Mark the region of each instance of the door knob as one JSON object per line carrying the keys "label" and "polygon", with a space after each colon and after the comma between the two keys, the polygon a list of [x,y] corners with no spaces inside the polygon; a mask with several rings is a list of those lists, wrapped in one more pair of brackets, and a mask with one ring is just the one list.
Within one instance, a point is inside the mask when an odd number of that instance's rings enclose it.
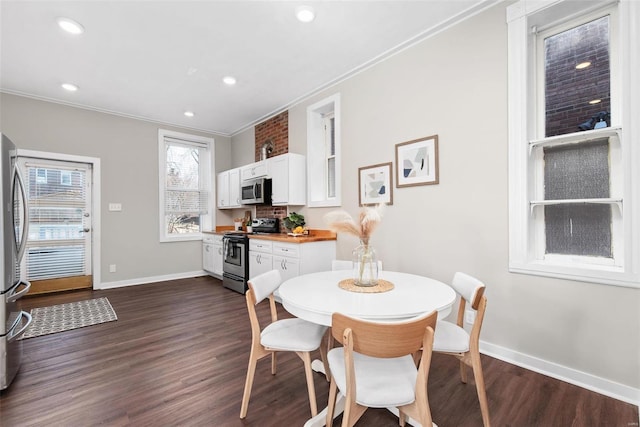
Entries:
{"label": "door knob", "polygon": [[83,232],[90,232],[90,228],[85,228],[84,227]]}

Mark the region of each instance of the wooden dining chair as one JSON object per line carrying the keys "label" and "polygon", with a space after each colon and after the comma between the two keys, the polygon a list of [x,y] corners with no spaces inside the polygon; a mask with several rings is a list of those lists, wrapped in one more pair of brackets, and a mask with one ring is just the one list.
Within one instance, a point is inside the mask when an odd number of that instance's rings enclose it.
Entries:
{"label": "wooden dining chair", "polygon": [[[312,416],[317,415],[317,407],[310,353],[319,348],[327,327],[309,322],[298,318],[290,318],[278,320],[276,307],[273,292],[281,285],[281,277],[278,270],[272,270],[254,277],[248,281],[248,289],[245,295],[251,325],[252,337],[251,349],[240,414],[240,418],[246,418],[257,361],[267,356],[272,355],[271,374],[276,375],[276,352],[283,351],[295,352],[304,362],[311,412]],[[264,300],[269,300],[271,323],[262,330],[259,321],[256,306]]]}
{"label": "wooden dining chair", "polygon": [[[333,348],[328,355],[328,361],[331,372],[331,380],[326,422],[327,427],[333,425],[333,417],[338,389],[345,397],[345,409],[343,414],[342,427],[353,426],[368,407],[379,408],[396,407],[399,412],[400,425],[403,426],[408,416],[418,421],[424,426],[432,426],[432,421],[427,392],[427,385],[434,331],[438,313],[436,311],[403,322],[381,323],[354,318],[335,312],[332,317],[332,331],[333,337],[343,343],[343,347]],[[422,347],[423,350],[417,366],[414,357]]]}
{"label": "wooden dining chair", "polygon": [[[454,276],[451,286],[460,296],[460,301],[456,323],[445,321],[438,321],[434,338],[433,351],[454,356],[460,360],[460,373],[462,382],[467,384],[467,377],[466,366],[470,366],[473,371],[484,426],[489,427],[490,423],[488,406],[479,350],[479,338],[488,299],[484,296],[485,286],[480,280],[458,271]],[[470,334],[463,327],[464,316],[467,303],[475,313],[475,319]]]}

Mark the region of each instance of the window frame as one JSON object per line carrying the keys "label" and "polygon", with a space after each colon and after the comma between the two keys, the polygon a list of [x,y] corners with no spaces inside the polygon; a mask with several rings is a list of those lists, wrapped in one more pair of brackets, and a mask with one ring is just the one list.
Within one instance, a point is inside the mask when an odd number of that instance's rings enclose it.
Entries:
{"label": "window frame", "polygon": [[[336,160],[335,147],[335,116],[334,112],[323,115],[324,127],[325,151],[325,171],[326,175],[325,184],[325,194],[328,199],[335,198],[336,188],[335,177],[336,169],[335,158]],[[334,176],[333,189],[333,195],[329,194],[331,189],[329,168],[332,158],[333,160],[333,172]],[[333,153],[332,155],[331,148],[333,144]],[[330,132],[332,128],[334,132]]]}
{"label": "window frame", "polygon": [[[341,198],[341,131],[340,94],[337,93],[307,107],[307,207],[338,207],[342,205]],[[334,140],[335,152],[333,156],[335,160],[335,175],[334,179],[335,191],[335,197],[328,197],[329,186],[327,169],[328,165],[329,153],[327,149],[326,119],[333,114],[334,124]]]}
{"label": "window frame", "polygon": [[[632,118],[640,114],[640,85],[632,79],[631,71],[640,64],[638,49],[638,25],[640,21],[640,6],[631,1],[588,3],[589,8],[576,13],[575,2],[565,1],[531,2],[524,0],[507,7],[509,70],[509,272],[520,273],[630,287],[640,288],[640,231],[639,209],[640,197],[640,149],[631,144],[640,138],[640,125]],[[541,233],[539,207],[545,204],[540,193],[541,171],[540,158],[543,147],[558,144],[577,143],[587,137],[598,138],[605,135],[618,140],[610,145],[610,160],[613,164],[610,173],[612,195],[609,199],[597,202],[612,205],[612,248],[615,252],[614,262],[595,262],[594,258],[566,255],[540,255],[545,251]],[[585,21],[610,13],[611,89],[611,127],[601,129],[543,138],[544,130],[544,74],[538,59],[538,37],[551,28],[559,30],[566,25]]]}
{"label": "window frame", "polygon": [[[203,240],[203,230],[210,229],[215,222],[214,195],[212,183],[213,169],[214,162],[213,155],[214,139],[212,138],[172,131],[161,129],[158,130],[159,188],[159,242],[173,242]],[[166,175],[166,146],[172,142],[184,145],[189,145],[204,149],[206,161],[200,163],[199,176],[199,181],[201,186],[205,185],[208,191],[207,206],[207,213],[200,215],[200,232],[172,235],[167,232],[166,214],[165,207]]]}

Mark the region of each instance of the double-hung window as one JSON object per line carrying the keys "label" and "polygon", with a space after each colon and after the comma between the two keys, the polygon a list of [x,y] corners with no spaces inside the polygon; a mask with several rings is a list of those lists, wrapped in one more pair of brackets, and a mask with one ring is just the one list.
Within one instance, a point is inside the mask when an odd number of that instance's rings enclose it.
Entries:
{"label": "double-hung window", "polygon": [[341,206],[341,141],[340,94],[335,94],[308,107],[307,112],[307,169],[308,173],[307,186],[307,206],[312,207]]}
{"label": "double-hung window", "polygon": [[508,8],[509,42],[509,165],[510,271],[624,286],[640,287],[640,232],[640,184],[637,170],[640,166],[640,134],[638,125],[640,88],[631,71],[640,64],[637,28],[640,23],[640,5],[634,2],[519,1]]}
{"label": "double-hung window", "polygon": [[211,149],[213,142],[212,138],[207,138],[163,130],[159,130],[159,181],[160,241],[193,240],[201,239],[203,229],[210,228],[212,223],[211,192]]}

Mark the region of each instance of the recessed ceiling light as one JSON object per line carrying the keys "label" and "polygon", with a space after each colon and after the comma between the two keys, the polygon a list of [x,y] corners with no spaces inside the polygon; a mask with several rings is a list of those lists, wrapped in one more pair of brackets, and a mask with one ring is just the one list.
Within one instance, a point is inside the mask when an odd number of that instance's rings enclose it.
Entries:
{"label": "recessed ceiling light", "polygon": [[67,32],[76,35],[84,33],[84,27],[77,22],[73,20],[68,18],[61,17],[57,18],[57,22],[60,27]]}
{"label": "recessed ceiling light", "polygon": [[232,85],[236,84],[236,80],[234,77],[230,76],[227,76],[223,78],[223,82],[228,85]]}
{"label": "recessed ceiling light", "polygon": [[591,63],[590,61],[585,61],[580,63],[579,63],[574,67],[577,69],[583,69],[588,67],[592,64]]}
{"label": "recessed ceiling light", "polygon": [[194,112],[190,111],[185,111],[184,114],[187,117],[194,117]]}
{"label": "recessed ceiling light", "polygon": [[589,104],[595,105],[594,104],[602,103],[601,102],[603,101],[600,99],[595,99],[590,101],[589,100]]}
{"label": "recessed ceiling light", "polygon": [[65,83],[60,86],[66,90],[72,92],[74,92],[78,90],[78,86],[74,84],[69,83]]}
{"label": "recessed ceiling light", "polygon": [[315,13],[314,9],[310,6],[303,5],[296,8],[295,13],[296,16],[299,21],[306,23],[313,21],[315,18]]}

